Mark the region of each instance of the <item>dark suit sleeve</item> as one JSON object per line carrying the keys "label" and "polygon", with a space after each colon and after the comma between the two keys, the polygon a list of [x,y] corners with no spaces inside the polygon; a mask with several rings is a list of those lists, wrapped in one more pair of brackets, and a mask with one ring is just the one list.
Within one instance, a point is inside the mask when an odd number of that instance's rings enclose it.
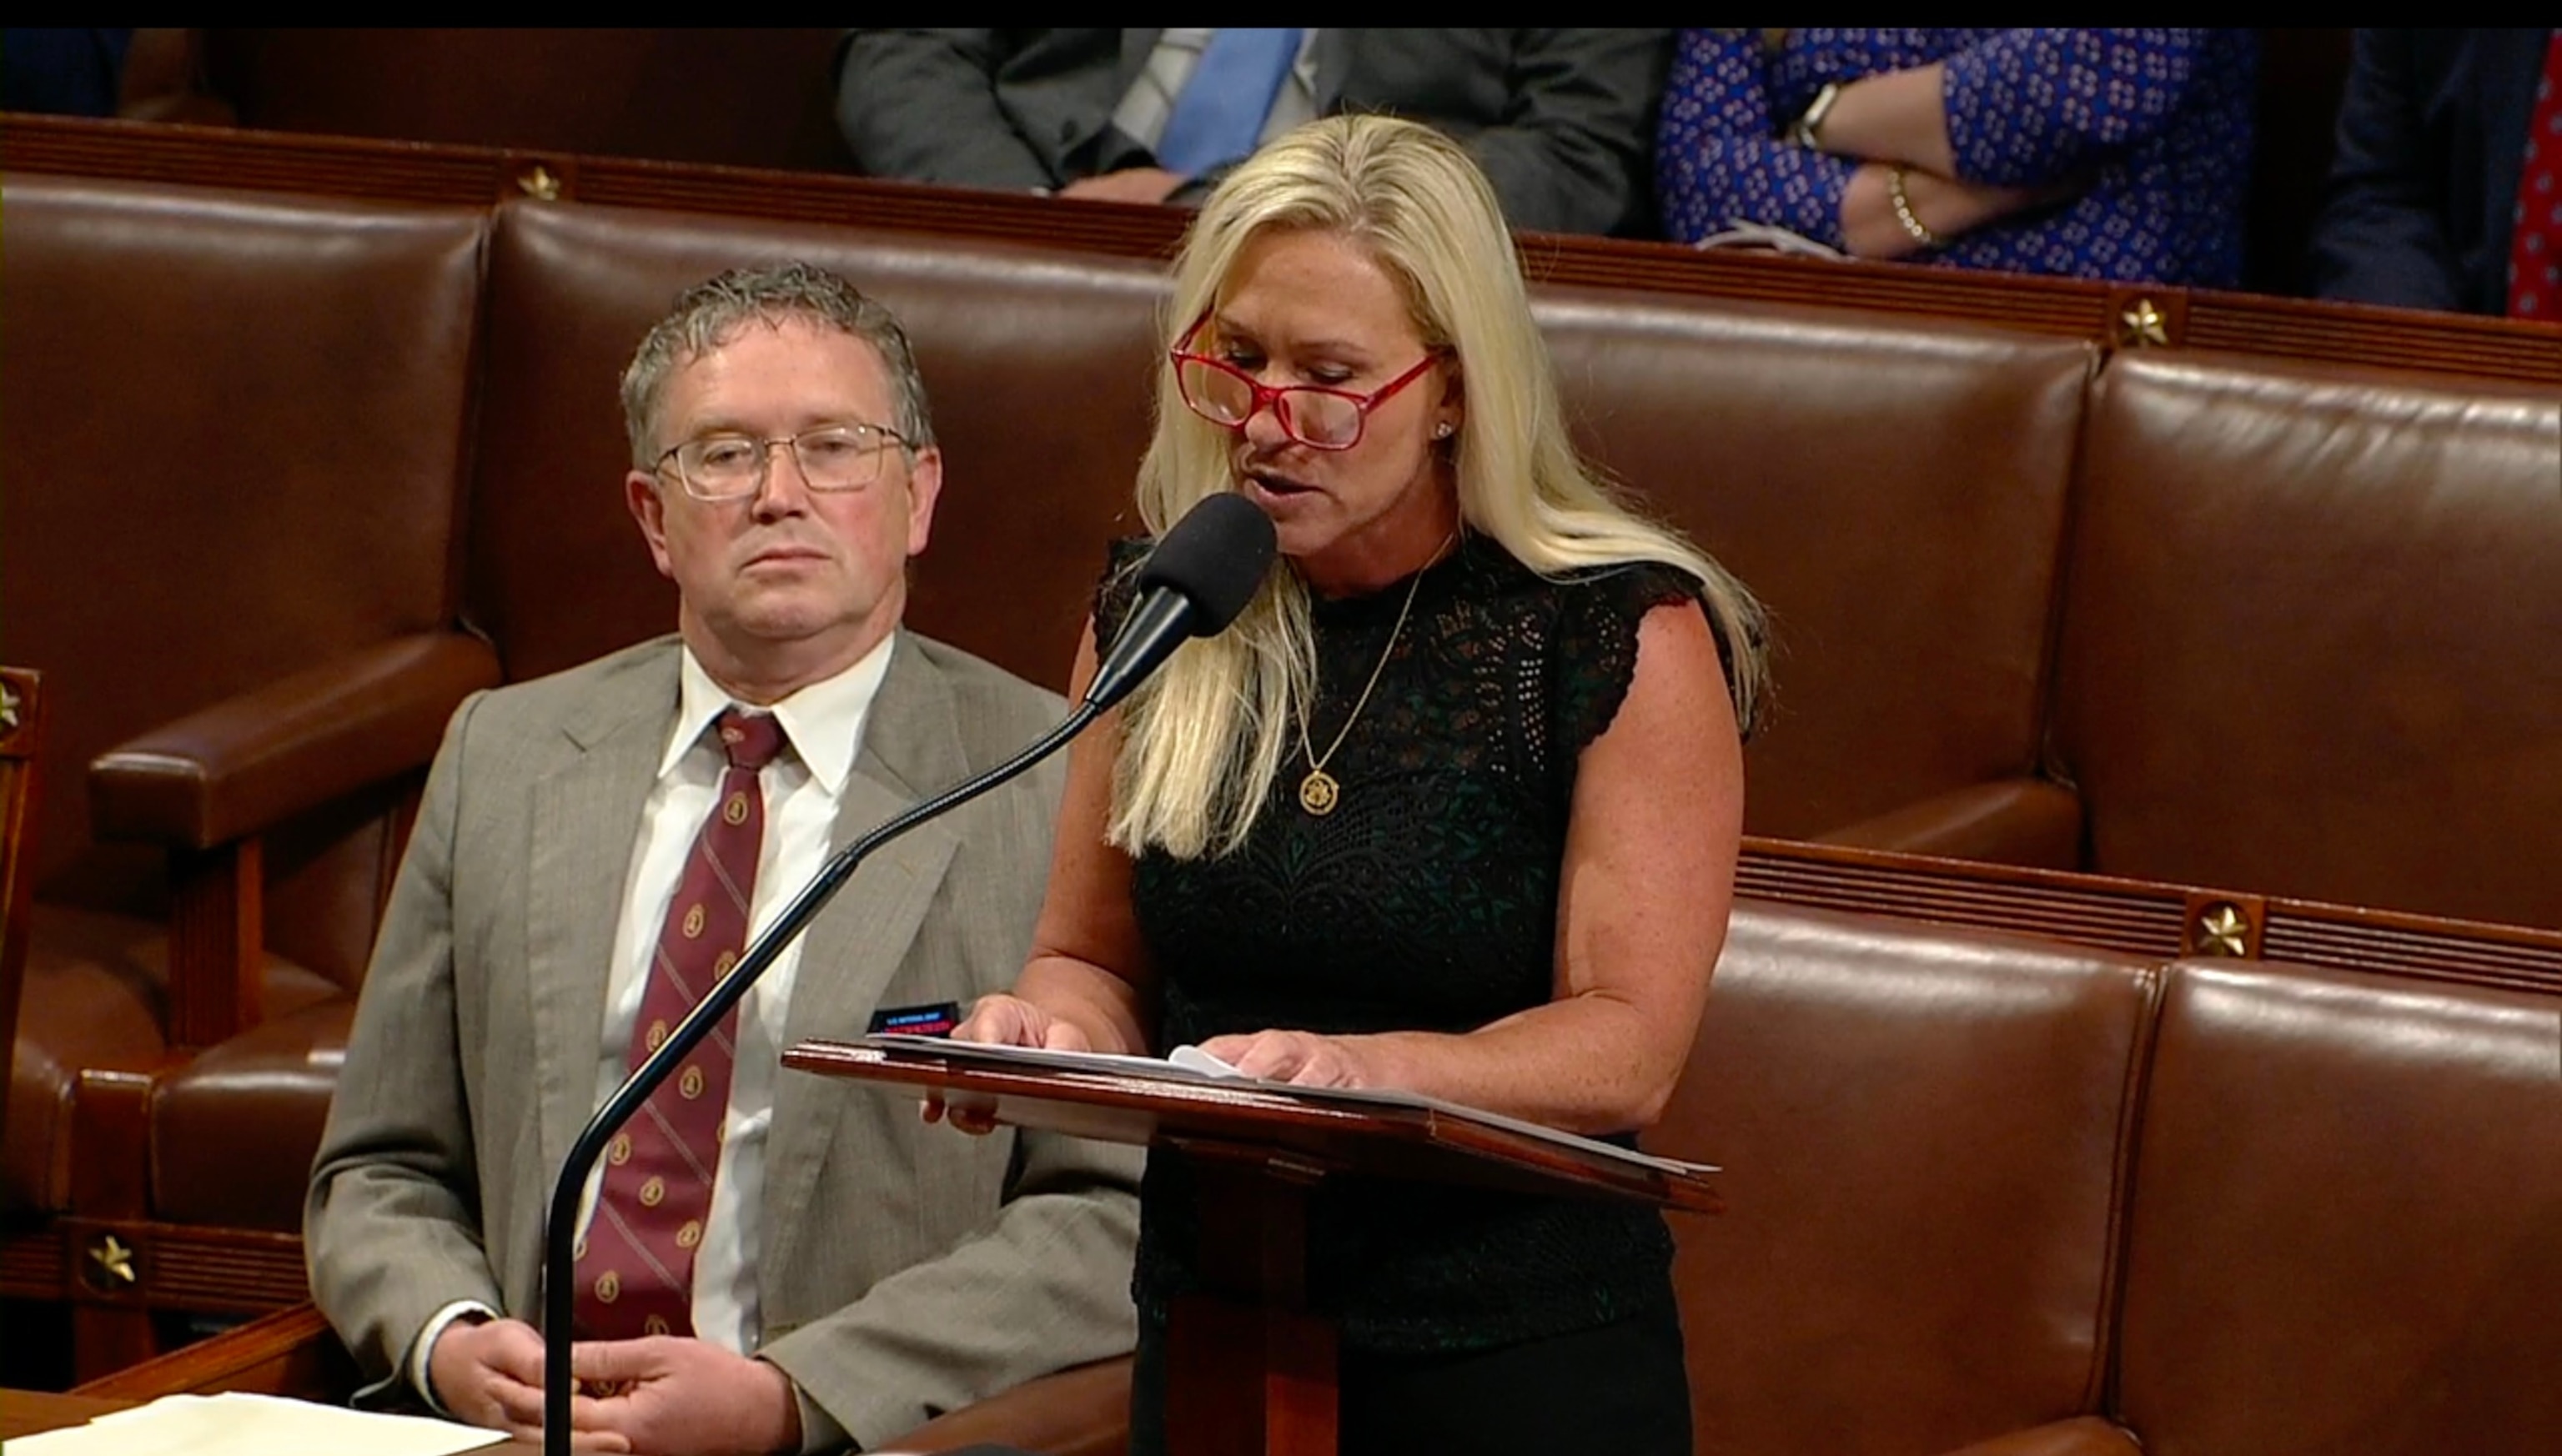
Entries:
{"label": "dark suit sleeve", "polygon": [[1001,189],[1029,190],[1052,187],[1060,181],[1015,128],[997,99],[996,74],[1008,46],[1005,33],[991,30],[855,30],[842,43],[838,74],[836,117],[859,170],[867,175]]}
{"label": "dark suit sleeve", "polygon": [[2425,155],[2419,83],[2409,34],[2398,30],[2360,29],[2355,33],[2351,65],[2341,103],[2332,171],[2311,244],[2314,287],[2324,298],[2447,310],[2463,308],[2455,252],[2439,200],[2445,183],[2435,175],[2445,162]]}
{"label": "dark suit sleeve", "polygon": [[1513,227],[1587,234],[1629,233],[1648,221],[1647,175],[1655,122],[1673,46],[1671,29],[1540,29],[1515,32],[1510,78],[1511,98],[1502,119],[1464,139],[1487,174]]}

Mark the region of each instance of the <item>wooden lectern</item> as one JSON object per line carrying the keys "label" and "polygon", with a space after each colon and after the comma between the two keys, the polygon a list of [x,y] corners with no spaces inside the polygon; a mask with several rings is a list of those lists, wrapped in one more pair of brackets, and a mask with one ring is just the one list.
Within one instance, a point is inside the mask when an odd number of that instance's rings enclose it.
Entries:
{"label": "wooden lectern", "polygon": [[1074,1056],[906,1038],[875,1037],[856,1042],[807,1042],[784,1054],[788,1068],[942,1095],[950,1105],[991,1111],[999,1121],[1112,1142],[1182,1148],[1193,1161],[1200,1200],[1202,1277],[1209,1294],[1180,1300],[1170,1314],[1168,1439],[1173,1456],[1222,1456],[1236,1452],[1328,1456],[1337,1449],[1337,1331],[1305,1301],[1305,1231],[1309,1194],[1330,1174],[1351,1173],[1466,1183],[1540,1193],[1632,1199],[1684,1210],[1717,1211],[1722,1205],[1700,1170],[1447,1105],[1390,1094],[1290,1089],[1253,1081],[1212,1079],[1141,1059]]}

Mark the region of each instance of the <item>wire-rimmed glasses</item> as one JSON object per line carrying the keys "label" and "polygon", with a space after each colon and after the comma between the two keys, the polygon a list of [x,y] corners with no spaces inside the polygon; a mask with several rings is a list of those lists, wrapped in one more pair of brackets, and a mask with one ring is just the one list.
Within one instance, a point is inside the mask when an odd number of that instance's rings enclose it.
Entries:
{"label": "wire-rimmed glasses", "polygon": [[1240,432],[1255,414],[1269,407],[1287,438],[1312,449],[1332,452],[1352,449],[1361,442],[1369,414],[1423,375],[1440,359],[1440,351],[1428,351],[1419,362],[1378,389],[1365,395],[1320,385],[1266,386],[1232,363],[1189,351],[1190,344],[1211,315],[1205,310],[1169,351],[1181,398],[1197,416]]}
{"label": "wire-rimmed glasses", "polygon": [[812,490],[839,492],[863,489],[879,481],[887,455],[894,449],[905,455],[914,450],[908,441],[888,428],[864,424],[838,424],[819,427],[790,437],[763,439],[736,433],[711,433],[682,443],[661,454],[655,465],[662,472],[672,465],[686,492],[698,499],[717,502],[753,496],[761,492],[768,480],[773,448],[790,447],[803,478]]}

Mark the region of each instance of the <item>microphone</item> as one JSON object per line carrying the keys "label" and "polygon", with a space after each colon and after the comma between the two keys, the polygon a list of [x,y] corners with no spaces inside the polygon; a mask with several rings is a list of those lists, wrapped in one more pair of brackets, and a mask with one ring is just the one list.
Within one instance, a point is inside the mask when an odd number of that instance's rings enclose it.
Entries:
{"label": "microphone", "polygon": [[1008,782],[1058,750],[1159,667],[1183,640],[1223,631],[1253,595],[1276,550],[1275,529],[1258,508],[1239,495],[1224,493],[1202,499],[1168,531],[1140,568],[1140,601],[1078,706],[1061,723],[1007,761],[891,817],[831,857],[713,988],[604,1103],[572,1145],[552,1191],[546,1230],[544,1302],[544,1449],[547,1456],[567,1456],[571,1449],[570,1408],[577,1220],[587,1179],[612,1138],[711,1032],[873,850],[917,826]]}
{"label": "microphone", "polygon": [[1202,498],[1168,531],[1141,566],[1137,582],[1139,600],[1089,684],[1084,701],[1099,711],[1110,708],[1158,668],[1186,638],[1216,635],[1235,619],[1259,586],[1277,549],[1276,532],[1268,517],[1241,494],[1221,493]]}

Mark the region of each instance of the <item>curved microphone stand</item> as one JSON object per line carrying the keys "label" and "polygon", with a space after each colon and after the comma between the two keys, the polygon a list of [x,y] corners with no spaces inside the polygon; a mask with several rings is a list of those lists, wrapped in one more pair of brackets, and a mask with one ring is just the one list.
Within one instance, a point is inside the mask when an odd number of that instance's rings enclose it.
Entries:
{"label": "curved microphone stand", "polygon": [[544,1291],[544,1449],[547,1456],[567,1456],[571,1449],[572,1327],[574,1322],[574,1248],[579,1208],[588,1176],[612,1137],[678,1065],[710,1032],[834,894],[869,853],[913,827],[1013,779],[1072,739],[1109,706],[1089,696],[1060,725],[1000,766],[916,805],[876,826],[833,856],[725,976],[596,1112],[571,1148],[552,1193],[547,1224]]}

